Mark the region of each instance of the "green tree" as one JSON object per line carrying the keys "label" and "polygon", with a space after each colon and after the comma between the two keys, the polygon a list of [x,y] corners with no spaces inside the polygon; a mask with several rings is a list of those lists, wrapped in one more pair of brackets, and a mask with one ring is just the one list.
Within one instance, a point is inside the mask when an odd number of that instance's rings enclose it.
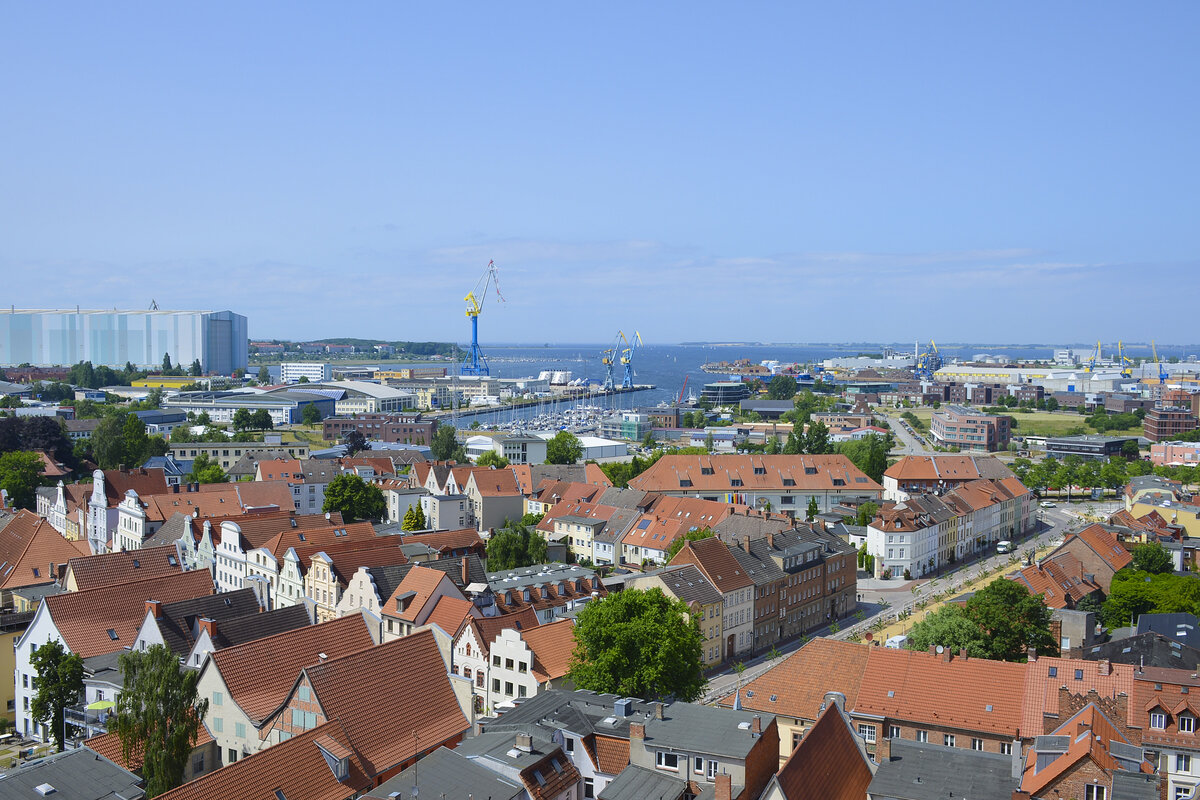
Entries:
{"label": "green tree", "polygon": [[123,688],[117,700],[115,729],[121,741],[123,758],[127,761],[141,756],[146,797],[153,798],[181,784],[210,701],[198,697],[199,671],[182,669],[176,656],[166,645],[154,644],[146,650],[122,653],[118,660],[123,677]]}
{"label": "green tree", "polygon": [[346,521],[359,520],[380,520],[386,515],[386,503],[379,487],[364,481],[358,474],[346,473],[335,477],[327,486],[322,510],[325,512],[340,511]]}
{"label": "green tree", "polygon": [[1132,439],[1123,443],[1121,451],[1121,455],[1126,458],[1136,458],[1140,457],[1140,449],[1137,441]]}
{"label": "green tree", "polygon": [[8,493],[9,501],[13,507],[31,509],[35,508],[36,490],[41,482],[42,460],[36,453],[19,451],[0,453],[0,488]]}
{"label": "green tree", "polygon": [[412,507],[415,522],[418,526],[417,530],[425,530],[428,526],[428,522],[421,506],[419,503]]}
{"label": "green tree", "polygon": [[401,528],[402,531],[415,531],[420,529],[416,526],[415,517],[411,506],[406,512],[403,518]]}
{"label": "green tree", "polygon": [[770,399],[781,400],[788,400],[795,396],[797,389],[797,383],[794,377],[787,375],[776,375],[769,383],[767,389],[767,394]]}
{"label": "green tree", "polygon": [[706,451],[710,453],[713,451],[714,445],[714,439],[713,435],[711,431],[706,433],[704,446]]}
{"label": "green tree", "polygon": [[964,647],[970,657],[983,658],[989,657],[989,651],[984,641],[983,633],[975,622],[968,618],[963,607],[955,603],[950,603],[943,606],[914,625],[909,632],[906,647],[910,649],[925,651],[931,646],[943,646],[957,655]]}
{"label": "green tree", "polygon": [[655,446],[655,440],[653,431],[648,431],[643,439],[642,444],[643,447],[652,450]]}
{"label": "green tree", "polygon": [[189,375],[193,377],[199,377],[203,375],[201,363],[199,359],[195,359],[189,369]]}
{"label": "green tree", "polygon": [[269,411],[265,409],[257,409],[251,416],[251,423],[250,427],[255,430],[269,430],[273,429],[273,421]]}
{"label": "green tree", "polygon": [[547,442],[547,464],[575,464],[582,455],[583,449],[579,439],[573,434],[567,431],[560,431]]}
{"label": "green tree", "polygon": [[126,441],[124,434],[124,419],[120,416],[107,416],[102,419],[97,427],[93,432],[91,439],[93,452],[100,467],[104,469],[111,469],[130,462],[127,456]]}
{"label": "green tree", "polygon": [[533,526],[508,523],[489,538],[487,544],[488,571],[498,571],[544,563],[546,559],[546,540]]}
{"label": "green tree", "polygon": [[965,605],[966,617],[979,626],[989,658],[1008,661],[1023,661],[1029,648],[1035,648],[1041,654],[1056,655],[1058,651],[1057,643],[1050,631],[1051,610],[1046,606],[1042,595],[1031,595],[1023,584],[1003,578],[997,578],[974,594]]}
{"label": "green tree", "polygon": [[30,709],[32,717],[39,722],[47,723],[60,751],[64,750],[64,709],[79,702],[84,688],[83,682],[84,668],[82,658],[77,654],[69,653],[60,641],[52,641],[31,650],[30,662],[37,675],[37,690],[31,702]]}
{"label": "green tree", "polygon": [[234,413],[232,419],[232,425],[234,429],[238,431],[247,430],[251,428],[253,424],[253,417],[252,412],[245,408],[239,408]]}
{"label": "green tree", "polygon": [[818,501],[814,495],[809,501],[806,510],[806,519],[810,521],[814,519],[820,512]]}
{"label": "green tree", "polygon": [[811,455],[827,454],[832,452],[832,447],[829,436],[829,431],[826,425],[818,420],[810,423],[805,434],[805,452]]}
{"label": "green tree", "polygon": [[479,456],[475,463],[479,466],[489,466],[497,468],[504,468],[509,466],[509,460],[494,451],[487,451]]}
{"label": "green tree", "polygon": [[164,374],[170,374],[174,368],[169,353],[164,353],[162,364],[162,370]]}
{"label": "green tree", "polygon": [[267,384],[270,380],[270,373],[267,366],[264,365],[259,368],[257,375],[258,382],[261,384]]}
{"label": "green tree", "polygon": [[315,404],[309,403],[304,406],[301,413],[301,419],[303,424],[311,426],[314,425],[321,420],[321,414]]}
{"label": "green tree", "polygon": [[1132,551],[1132,570],[1155,574],[1173,572],[1173,564],[1171,555],[1161,543],[1155,541],[1136,545]]}
{"label": "green tree", "polygon": [[647,591],[629,589],[586,604],[578,616],[574,633],[576,645],[568,675],[578,688],[648,699],[678,698],[687,701],[698,699],[706,683],[701,671],[702,638],[698,621],[682,601],[666,597],[659,588]]}
{"label": "green tree", "polygon": [[[866,501],[859,506],[856,512],[855,524],[862,527],[869,525],[874,518],[879,508],[877,504],[871,501]],[[863,545],[865,548],[865,541]]]}
{"label": "green tree", "polygon": [[666,557],[668,563],[675,557],[687,542],[697,541],[715,536],[710,528],[705,527],[701,529],[694,529],[675,539],[671,544],[668,549]]}
{"label": "green tree", "polygon": [[125,458],[130,467],[141,465],[146,459],[149,446],[145,423],[134,414],[130,413],[125,416],[122,426],[122,437],[124,441]]}
{"label": "green tree", "polygon": [[457,430],[452,426],[446,425],[438,425],[430,445],[431,452],[435,460],[442,461],[454,460],[461,463],[467,461],[465,449],[456,439]]}
{"label": "green tree", "polygon": [[206,411],[201,411],[195,420],[197,425],[208,426],[212,425],[212,419]]}
{"label": "green tree", "polygon": [[298,379],[297,383],[304,384],[309,383],[310,381],[308,377],[303,375]]}
{"label": "green tree", "polygon": [[221,483],[228,481],[228,475],[223,471],[218,462],[214,461],[205,452],[201,452],[193,461],[191,469],[186,477],[186,481],[204,484]]}

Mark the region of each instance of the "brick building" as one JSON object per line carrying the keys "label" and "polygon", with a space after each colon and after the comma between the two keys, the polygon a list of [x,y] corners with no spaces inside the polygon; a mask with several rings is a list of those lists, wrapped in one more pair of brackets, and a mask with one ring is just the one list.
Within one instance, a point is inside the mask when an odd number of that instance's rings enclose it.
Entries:
{"label": "brick building", "polygon": [[421,414],[362,414],[352,418],[334,417],[324,419],[322,438],[327,441],[339,441],[352,430],[360,431],[366,439],[392,443],[430,446],[439,423],[433,419],[422,419]]}
{"label": "brick building", "polygon": [[1157,442],[1169,439],[1179,434],[1194,430],[1198,427],[1198,418],[1189,408],[1175,407],[1153,408],[1147,411],[1143,424],[1144,436],[1152,442]]}
{"label": "brick building", "polygon": [[1007,416],[989,415],[958,405],[952,405],[934,414],[932,418],[931,432],[936,444],[949,447],[957,447],[961,450],[984,451],[989,452],[1006,449],[1010,439],[1011,418]]}

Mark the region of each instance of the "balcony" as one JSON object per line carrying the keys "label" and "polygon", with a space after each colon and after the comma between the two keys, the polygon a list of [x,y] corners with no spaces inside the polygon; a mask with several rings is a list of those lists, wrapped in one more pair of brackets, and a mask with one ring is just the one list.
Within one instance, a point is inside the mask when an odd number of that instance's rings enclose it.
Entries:
{"label": "balcony", "polygon": [[73,729],[71,739],[77,741],[104,734],[109,731],[109,725],[113,720],[113,713],[114,703],[110,701],[100,701],[85,705],[81,703],[64,709],[65,723]]}

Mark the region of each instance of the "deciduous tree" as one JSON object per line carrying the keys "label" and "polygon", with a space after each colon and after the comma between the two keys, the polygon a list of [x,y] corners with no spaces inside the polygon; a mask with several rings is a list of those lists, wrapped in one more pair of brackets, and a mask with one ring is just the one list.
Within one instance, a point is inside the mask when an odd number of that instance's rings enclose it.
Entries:
{"label": "deciduous tree", "polygon": [[544,563],[546,558],[546,541],[539,531],[529,525],[507,523],[503,528],[497,531],[488,539],[487,548],[488,570],[493,571],[504,570]]}
{"label": "deciduous tree", "polygon": [[181,784],[193,749],[198,739],[200,726],[208,708],[208,699],[198,698],[199,671],[181,669],[176,655],[166,645],[156,644],[146,650],[122,653],[118,660],[123,676],[123,688],[116,705],[116,731],[121,741],[123,757],[126,761],[141,756],[146,796],[151,799]]}
{"label": "deciduous tree", "polygon": [[445,425],[439,425],[430,444],[431,452],[435,460],[441,461],[454,460],[460,462],[466,461],[465,449],[458,442],[456,437],[457,431],[453,426]]}
{"label": "deciduous tree", "polygon": [[238,431],[251,429],[253,422],[253,417],[252,412],[245,408],[240,408],[234,411],[232,419],[232,425],[234,429]]}
{"label": "deciduous tree", "polygon": [[36,490],[41,481],[41,474],[43,467],[42,459],[35,453],[19,451],[0,453],[0,488],[7,492],[10,504],[15,507],[31,509],[35,508]]}
{"label": "deciduous tree", "polygon": [[1167,573],[1173,571],[1173,564],[1171,555],[1161,543],[1156,541],[1136,545],[1132,551],[1132,568],[1136,571],[1141,571],[1153,574]]}
{"label": "deciduous tree", "polygon": [[691,702],[699,697],[706,682],[701,671],[702,638],[697,620],[682,601],[667,597],[659,588],[648,590],[629,589],[587,604],[576,618],[575,645],[569,675],[578,688],[648,699],[676,698]]}
{"label": "deciduous tree", "polygon": [[325,512],[340,511],[346,520],[380,520],[386,515],[386,504],[381,490],[376,486],[365,481],[358,474],[346,473],[335,477],[327,486],[322,510]]}
{"label": "deciduous tree", "polygon": [[770,399],[781,400],[788,400],[795,396],[797,388],[797,383],[794,377],[787,375],[776,375],[769,383],[767,389],[767,394]]}
{"label": "deciduous tree", "polygon": [[64,709],[79,702],[82,694],[84,669],[81,657],[77,654],[69,653],[60,641],[52,641],[31,650],[30,662],[37,675],[37,690],[30,704],[31,715],[37,721],[48,724],[51,733],[54,737],[59,751],[64,750]]}
{"label": "deciduous tree", "polygon": [[705,528],[693,530],[687,532],[672,542],[668,549],[666,558],[668,563],[674,558],[687,542],[700,540],[713,537],[714,534],[710,528]]}
{"label": "deciduous tree", "polygon": [[321,420],[321,414],[315,404],[309,403],[304,406],[301,413],[301,419],[304,425],[314,425]]}
{"label": "deciduous tree", "polygon": [[228,476],[220,466],[218,462],[212,460],[206,452],[201,452],[193,461],[191,469],[186,478],[187,482],[192,482],[204,484],[221,483],[228,481]]}
{"label": "deciduous tree", "polygon": [[479,456],[476,461],[477,466],[489,466],[499,468],[503,468],[509,466],[509,460],[494,451],[487,451]]}
{"label": "deciduous tree", "polygon": [[579,439],[573,434],[567,431],[560,431],[547,442],[547,464],[574,464],[581,458],[583,449]]}

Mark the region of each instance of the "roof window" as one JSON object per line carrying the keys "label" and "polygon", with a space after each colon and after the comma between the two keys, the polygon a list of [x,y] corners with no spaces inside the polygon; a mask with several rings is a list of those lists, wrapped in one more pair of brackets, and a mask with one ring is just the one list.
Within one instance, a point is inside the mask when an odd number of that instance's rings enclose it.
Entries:
{"label": "roof window", "polygon": [[110,628],[106,630],[110,640],[115,641],[119,639],[118,635],[115,629]]}

